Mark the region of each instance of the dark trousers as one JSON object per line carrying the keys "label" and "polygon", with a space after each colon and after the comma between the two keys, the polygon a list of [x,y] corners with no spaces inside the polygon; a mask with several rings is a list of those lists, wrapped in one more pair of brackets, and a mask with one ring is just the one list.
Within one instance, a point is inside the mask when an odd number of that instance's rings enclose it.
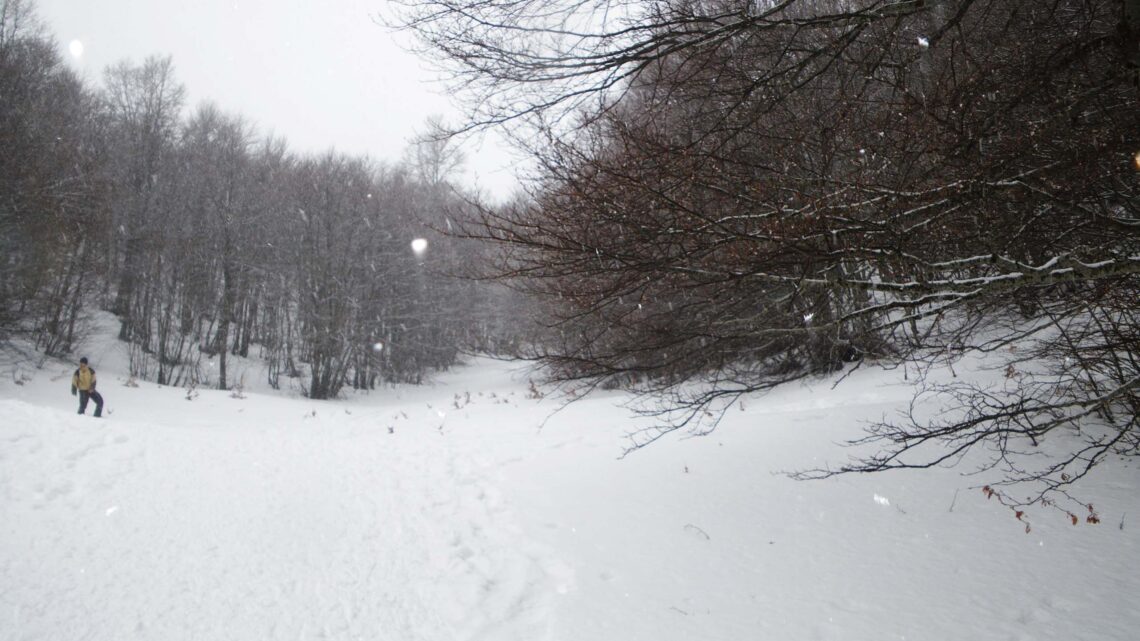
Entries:
{"label": "dark trousers", "polygon": [[101,414],[104,400],[98,392],[93,390],[89,392],[80,389],[79,393],[80,403],[78,414],[84,414],[89,400],[93,400],[96,406],[94,413],[94,417],[101,417]]}

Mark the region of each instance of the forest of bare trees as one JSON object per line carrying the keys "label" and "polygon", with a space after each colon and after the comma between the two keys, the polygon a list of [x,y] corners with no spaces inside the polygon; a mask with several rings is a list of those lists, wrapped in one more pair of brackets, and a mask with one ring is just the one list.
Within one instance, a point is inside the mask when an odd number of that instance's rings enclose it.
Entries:
{"label": "forest of bare trees", "polygon": [[[26,334],[46,356],[69,355],[82,336],[87,312],[101,308],[113,312],[121,322],[119,337],[129,345],[131,375],[164,384],[230,388],[244,384],[227,365],[233,355],[265,360],[271,386],[293,385],[312,399],[334,398],[346,386],[369,390],[382,382],[420,382],[428,372],[454,365],[460,350],[493,345],[488,305],[477,284],[449,277],[474,258],[470,251],[432,231],[446,226],[446,216],[466,205],[452,181],[460,156],[452,143],[427,136],[398,164],[385,164],[343,154],[299,155],[289,151],[285,140],[260,136],[251,122],[209,103],[188,109],[173,59],[158,57],[108,67],[100,87],[85,86],[61,59],[51,34],[36,22],[32,2],[3,0],[0,5],[0,331],[7,337]],[[418,257],[409,246],[418,236],[429,240],[429,249]]]}
{"label": "forest of bare trees", "polygon": [[[631,388],[656,399],[657,426],[638,435],[634,449],[681,428],[706,432],[734,399],[791,381],[868,366],[903,367],[943,411],[923,410],[869,427],[851,463],[802,473],[807,477],[953,464],[968,458],[995,479],[989,492],[1013,506],[1042,502],[1075,511],[1068,489],[1099,464],[1135,458],[1140,446],[1140,0],[402,0],[388,4],[386,21],[415,35],[421,51],[449,77],[470,118],[448,132],[437,118],[401,164],[383,164],[342,154],[294,155],[283,140],[260,137],[252,123],[208,103],[187,111],[173,61],[161,58],[112,66],[100,87],[88,87],[67,69],[22,0],[0,2],[0,332],[28,336],[44,354],[67,355],[78,341],[85,309],[104,308],[118,315],[134,375],[169,384],[239,385],[226,363],[235,355],[265,360],[272,385],[291,379],[311,398],[333,398],[346,386],[366,389],[384,381],[420,382],[426,372],[451,366],[461,350],[484,350],[537,360],[556,381]],[[504,206],[486,206],[450,180],[462,159],[450,137],[494,127],[531,156],[525,195]],[[922,377],[930,365],[983,356],[1005,379],[998,388],[966,380],[935,385]],[[1039,457],[1041,442],[1061,432],[1068,447]],[[410,252],[410,240],[428,237],[427,254]],[[531,317],[541,319],[542,333],[522,329]]]}
{"label": "forest of bare trees", "polygon": [[[470,120],[459,129],[505,128],[535,159],[529,199],[470,218],[462,232],[500,247],[491,276],[504,278],[542,300],[549,336],[523,354],[547,364],[558,379],[632,386],[663,399],[659,427],[642,434],[636,448],[676,429],[709,430],[732,399],[786,382],[866,363],[911,367],[989,353],[1010,381],[998,390],[967,383],[921,387],[949,409],[870,426],[857,461],[802,476],[936,466],[980,455],[996,495],[1012,505],[1065,500],[1067,488],[1100,463],[1140,454],[1140,31],[1140,4],[1131,0],[746,0],[537,1],[404,0],[388,20],[410,31],[468,100]],[[1067,452],[1051,458],[1033,457],[1045,436],[1062,430],[1074,434]]]}

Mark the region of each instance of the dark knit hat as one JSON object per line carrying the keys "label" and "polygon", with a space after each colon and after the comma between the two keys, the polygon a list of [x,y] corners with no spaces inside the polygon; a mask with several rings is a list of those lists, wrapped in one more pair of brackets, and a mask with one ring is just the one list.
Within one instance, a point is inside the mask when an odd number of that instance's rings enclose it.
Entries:
{"label": "dark knit hat", "polygon": [[86,364],[89,362],[88,361],[87,357],[81,357],[79,361],[82,364]]}

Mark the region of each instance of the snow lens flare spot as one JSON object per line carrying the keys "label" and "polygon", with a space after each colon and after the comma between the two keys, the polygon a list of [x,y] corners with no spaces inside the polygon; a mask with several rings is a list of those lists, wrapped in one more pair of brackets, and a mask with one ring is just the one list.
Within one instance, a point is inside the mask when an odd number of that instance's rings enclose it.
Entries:
{"label": "snow lens flare spot", "polygon": [[422,254],[427,249],[428,243],[427,239],[420,238],[416,238],[411,243],[411,247],[414,253],[418,254]]}
{"label": "snow lens flare spot", "polygon": [[76,39],[77,40],[72,40],[69,44],[68,49],[70,53],[73,57],[77,59],[81,58],[84,52],[84,45],[80,40]]}
{"label": "snow lens flare spot", "polygon": [[384,346],[382,342],[377,342],[372,345],[372,349],[373,351],[378,353],[382,351],[384,347]]}

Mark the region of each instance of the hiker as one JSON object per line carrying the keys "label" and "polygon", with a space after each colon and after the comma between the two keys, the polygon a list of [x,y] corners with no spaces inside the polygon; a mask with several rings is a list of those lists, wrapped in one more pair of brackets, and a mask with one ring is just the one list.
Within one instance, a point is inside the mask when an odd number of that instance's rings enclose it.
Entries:
{"label": "hiker", "polygon": [[93,417],[101,417],[104,400],[96,390],[96,372],[88,366],[88,360],[85,356],[79,360],[79,368],[75,371],[72,381],[71,392],[73,396],[78,394],[80,399],[78,414],[84,415],[89,400],[93,400],[96,406]]}

